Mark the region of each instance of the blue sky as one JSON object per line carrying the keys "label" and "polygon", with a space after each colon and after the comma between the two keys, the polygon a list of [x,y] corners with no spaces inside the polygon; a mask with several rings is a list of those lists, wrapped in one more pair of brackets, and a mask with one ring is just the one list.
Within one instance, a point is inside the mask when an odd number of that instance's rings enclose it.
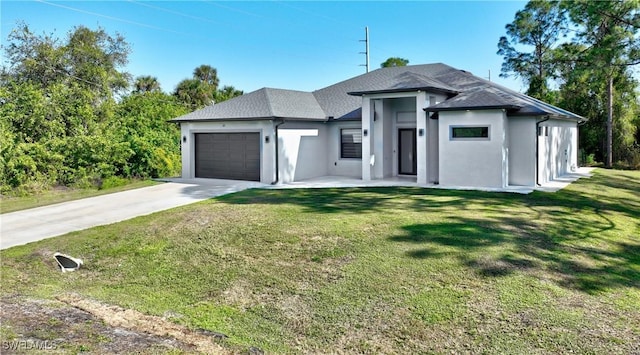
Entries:
{"label": "blue sky", "polygon": [[75,26],[82,25],[92,28],[102,27],[110,34],[121,33],[130,44],[132,50],[126,70],[133,75],[152,75],[158,78],[164,91],[171,92],[180,80],[190,77],[195,67],[205,63],[217,68],[221,85],[231,85],[246,92],[266,87],[311,91],[365,73],[365,59],[364,28],[368,25],[370,36],[370,65],[372,70],[389,57],[397,56],[409,59],[411,65],[441,62],[486,78],[491,71],[491,80],[519,91],[525,91],[520,80],[499,78],[502,58],[496,54],[499,37],[505,34],[504,27],[526,3],[521,1],[396,1],[392,2],[374,1],[335,2],[321,1],[9,1],[3,0],[0,5],[2,45],[18,21],[25,21],[35,33],[51,32],[62,38]]}

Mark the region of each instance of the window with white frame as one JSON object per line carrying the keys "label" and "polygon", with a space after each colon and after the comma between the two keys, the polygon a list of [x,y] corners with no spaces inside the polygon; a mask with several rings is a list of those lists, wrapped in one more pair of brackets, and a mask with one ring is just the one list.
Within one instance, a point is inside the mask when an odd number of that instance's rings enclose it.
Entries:
{"label": "window with white frame", "polygon": [[490,126],[450,126],[450,140],[490,140]]}
{"label": "window with white frame", "polygon": [[341,130],[341,158],[353,158],[362,159],[362,134],[360,128],[346,128]]}

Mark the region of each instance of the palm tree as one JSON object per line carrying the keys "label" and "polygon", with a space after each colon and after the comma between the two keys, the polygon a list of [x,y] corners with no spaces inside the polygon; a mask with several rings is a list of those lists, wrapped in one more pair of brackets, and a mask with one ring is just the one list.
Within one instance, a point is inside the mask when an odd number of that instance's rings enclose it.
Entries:
{"label": "palm tree", "polygon": [[235,89],[233,86],[229,86],[225,85],[222,89],[220,89],[217,91],[215,96],[216,102],[220,102],[234,98],[234,97],[243,95],[243,91]]}
{"label": "palm tree", "polygon": [[152,76],[140,76],[136,78],[134,85],[134,93],[156,92],[160,92],[161,90],[160,84],[157,78]]}
{"label": "palm tree", "polygon": [[215,93],[209,86],[198,79],[186,79],[181,81],[177,86],[174,95],[177,99],[191,109],[197,109],[212,104]]}
{"label": "palm tree", "polygon": [[217,90],[219,83],[219,79],[217,75],[217,70],[209,65],[202,65],[194,69],[193,77],[208,85],[212,87],[213,90]]}

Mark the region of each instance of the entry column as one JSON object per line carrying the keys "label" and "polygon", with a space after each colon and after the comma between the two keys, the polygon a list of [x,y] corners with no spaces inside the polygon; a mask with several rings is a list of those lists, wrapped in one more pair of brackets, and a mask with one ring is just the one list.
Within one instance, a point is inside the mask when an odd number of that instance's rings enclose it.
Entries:
{"label": "entry column", "polygon": [[372,168],[371,163],[372,148],[373,126],[373,111],[371,105],[371,101],[369,97],[363,95],[362,100],[362,117],[361,121],[362,137],[362,181],[370,181],[371,179]]}
{"label": "entry column", "polygon": [[417,135],[416,140],[417,178],[417,183],[423,185],[427,185],[427,119],[426,121],[427,114],[424,110],[426,103],[427,97],[425,92],[421,91],[417,93],[416,100],[416,125]]}

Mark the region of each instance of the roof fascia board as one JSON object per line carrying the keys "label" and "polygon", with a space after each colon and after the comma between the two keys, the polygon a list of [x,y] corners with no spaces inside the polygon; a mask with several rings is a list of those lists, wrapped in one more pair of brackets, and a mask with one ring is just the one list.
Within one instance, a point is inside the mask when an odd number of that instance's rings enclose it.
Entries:
{"label": "roof fascia board", "polygon": [[576,117],[562,116],[563,115],[551,114],[542,112],[538,113],[532,113],[530,112],[526,113],[512,112],[507,115],[509,117],[513,116],[514,117],[525,117],[529,116],[534,117],[538,117],[543,116],[551,118],[549,119],[568,121],[576,121],[581,122],[589,120],[585,118],[580,116]]}
{"label": "roof fascia board", "polygon": [[376,99],[399,98],[411,98],[419,96],[417,95],[422,91],[418,90],[417,91],[401,92],[369,93],[365,93],[361,95],[351,95],[354,96],[358,96],[367,97],[371,99]]}
{"label": "roof fascia board", "polygon": [[276,117],[239,117],[235,118],[213,118],[191,119],[175,119],[168,121],[171,122],[201,122],[224,121],[237,121],[260,120],[272,120]]}
{"label": "roof fascia board", "polygon": [[443,108],[438,108],[434,109],[429,107],[422,109],[427,112],[453,111],[467,111],[488,110],[492,110],[501,109],[508,110],[515,109],[519,109],[522,107],[510,105],[498,105],[496,106],[484,106],[480,107],[476,106],[468,107]]}
{"label": "roof fascia board", "polygon": [[290,117],[270,116],[272,117],[250,117],[228,118],[218,118],[196,119],[176,119],[168,120],[168,122],[174,122],[178,123],[183,122],[203,122],[226,121],[253,121],[257,120],[261,121],[276,120],[301,121],[311,121],[324,122],[329,120],[326,117],[320,118]]}
{"label": "roof fascia board", "polygon": [[366,95],[369,96],[376,95],[380,95],[399,93],[410,93],[429,92],[437,94],[458,94],[461,92],[444,89],[442,89],[431,87],[421,87],[423,88],[400,89],[375,90],[369,91],[359,91],[349,92],[346,94],[353,96],[362,96]]}

